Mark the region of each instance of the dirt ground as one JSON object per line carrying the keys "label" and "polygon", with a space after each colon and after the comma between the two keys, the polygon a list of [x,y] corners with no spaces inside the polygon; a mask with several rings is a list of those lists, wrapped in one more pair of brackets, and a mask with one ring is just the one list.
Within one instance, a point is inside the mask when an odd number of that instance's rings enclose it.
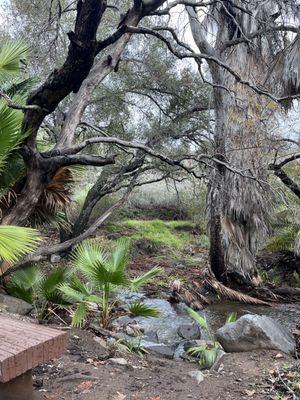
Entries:
{"label": "dirt ground", "polygon": [[[285,365],[297,363],[291,357],[281,354],[276,351],[262,351],[247,353],[226,354],[213,371],[204,371],[204,380],[198,384],[195,379],[189,376],[190,371],[198,369],[197,364],[181,361],[169,360],[155,357],[148,354],[141,357],[131,353],[120,353],[112,354],[95,341],[95,335],[91,332],[76,330],[71,330],[69,336],[69,345],[67,353],[61,358],[52,363],[38,367],[34,372],[34,380],[36,389],[44,399],[61,400],[183,400],[191,399],[230,400],[250,399],[254,400],[271,399],[279,399],[272,388],[272,384],[269,379],[273,371]],[[121,357],[126,359],[128,365],[118,365],[109,360],[108,357]]]}

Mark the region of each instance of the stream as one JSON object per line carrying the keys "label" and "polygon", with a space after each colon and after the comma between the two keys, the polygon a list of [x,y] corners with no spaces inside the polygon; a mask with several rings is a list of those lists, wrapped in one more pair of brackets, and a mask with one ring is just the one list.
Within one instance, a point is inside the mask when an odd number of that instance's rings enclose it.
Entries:
{"label": "stream", "polygon": [[[141,293],[133,293],[124,292],[119,294],[119,298],[128,303],[138,300],[142,300],[147,306],[157,307],[162,315],[158,318],[147,318],[138,316],[133,318],[127,316],[118,318],[115,323],[120,329],[124,328],[125,338],[135,344],[169,358],[180,358],[184,352],[184,345],[189,342],[197,340],[208,340],[208,335],[202,329],[200,333],[198,326],[190,317],[187,312],[187,307],[184,303],[174,304],[170,304],[167,300],[156,298],[147,298]],[[236,312],[238,318],[245,314],[254,314],[265,315],[276,320],[289,329],[295,328],[296,324],[300,324],[300,304],[295,303],[289,304],[275,304],[271,307],[263,306],[257,306],[233,302],[222,302],[207,307],[198,313],[205,317],[211,331],[214,332],[220,327],[224,325],[229,313]],[[139,326],[142,330],[144,334],[136,335],[130,334],[128,326]]]}

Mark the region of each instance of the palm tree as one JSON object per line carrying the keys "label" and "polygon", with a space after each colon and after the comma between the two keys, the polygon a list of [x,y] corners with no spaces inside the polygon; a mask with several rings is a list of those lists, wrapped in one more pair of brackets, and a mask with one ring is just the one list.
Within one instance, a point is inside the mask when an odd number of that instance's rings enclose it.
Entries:
{"label": "palm tree", "polygon": [[[77,308],[73,317],[72,324],[75,326],[81,326],[88,315],[91,303],[100,305],[101,309],[101,323],[105,328],[110,322],[111,313],[117,301],[112,295],[117,289],[128,288],[132,290],[136,290],[162,272],[161,268],[155,267],[143,275],[130,279],[128,276],[127,269],[129,261],[129,241],[121,238],[116,244],[112,252],[108,253],[98,244],[93,241],[85,241],[77,247],[72,257],[73,266],[76,273],[70,283],[64,283],[59,286],[59,290],[63,293],[67,301],[76,304]],[[154,317],[158,316],[158,310],[138,302],[128,306],[128,311],[133,314],[137,314],[149,317]],[[78,274],[79,273],[86,278],[87,283],[82,282]]]}
{"label": "palm tree", "polygon": [[[0,99],[0,104],[0,204],[0,213],[3,206],[7,205],[14,196],[13,192],[10,192],[8,196],[3,196],[20,175],[22,168],[19,167],[22,164],[20,156],[16,151],[25,135],[21,133],[21,127],[23,116],[22,111],[8,107],[4,99]],[[27,52],[27,48],[22,41],[14,42],[7,42],[3,43],[0,49],[0,95],[5,94],[18,103],[24,102],[24,92],[27,82],[20,82],[20,74]],[[11,263],[16,261],[25,254],[33,250],[39,241],[38,233],[34,229],[21,227],[9,226],[0,226],[0,260],[2,260],[2,264],[0,268],[0,275],[4,273]]]}
{"label": "palm tree", "polygon": [[[255,276],[255,256],[268,232],[269,220],[273,197],[269,185],[263,183],[267,180],[268,158],[267,134],[274,121],[273,117],[279,106],[269,98],[261,95],[240,83],[226,70],[209,59],[208,64],[213,87],[215,122],[214,133],[214,153],[220,161],[226,161],[237,170],[244,171],[240,174],[230,171],[218,163],[210,178],[207,202],[210,221],[210,256],[212,269],[217,279],[226,283],[229,275],[249,280]],[[298,94],[300,89],[299,68],[299,34],[287,36],[284,31],[280,32],[279,24],[289,25],[295,12],[292,2],[262,1],[255,0],[248,2],[238,0],[234,2],[226,1],[217,2],[208,6],[205,13],[207,17],[197,13],[196,8],[188,6],[187,9],[194,39],[200,51],[226,64],[252,85],[279,96]],[[258,179],[248,179],[247,175]],[[256,37],[255,32],[260,32]]]}

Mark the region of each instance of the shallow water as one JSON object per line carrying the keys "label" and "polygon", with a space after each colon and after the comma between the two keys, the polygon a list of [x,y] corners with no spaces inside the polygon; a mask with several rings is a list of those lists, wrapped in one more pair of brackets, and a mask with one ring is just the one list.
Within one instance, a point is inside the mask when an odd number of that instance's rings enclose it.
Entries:
{"label": "shallow water", "polygon": [[[189,316],[187,312],[187,307],[184,303],[176,304],[170,304],[167,300],[156,298],[146,298],[140,293],[131,294],[127,292],[119,293],[119,298],[129,303],[138,300],[142,300],[146,305],[158,308],[161,314],[160,318],[153,318],[135,317],[134,319],[139,325],[143,327],[145,334],[152,332],[156,332],[158,338],[158,342],[170,345],[178,343],[183,340],[178,334],[178,330],[179,326],[192,323],[193,321]],[[199,312],[199,314],[206,317],[211,333],[215,332],[218,328],[224,325],[229,314],[233,312],[237,312],[237,317],[247,314],[254,314],[265,315],[273,318],[289,329],[295,328],[296,324],[300,324],[300,303],[286,304],[275,304],[271,307],[250,305],[234,302],[222,302],[210,306]],[[202,330],[202,339],[208,339],[207,333]]]}
{"label": "shallow water", "polygon": [[238,317],[239,317],[245,314],[254,314],[265,315],[273,318],[289,329],[295,328],[296,324],[300,323],[300,303],[284,304],[275,304],[271,307],[265,306],[258,306],[232,302],[224,302],[215,304],[206,308],[203,312],[207,319],[213,331],[214,331],[224,324],[228,315],[233,312],[236,312]]}

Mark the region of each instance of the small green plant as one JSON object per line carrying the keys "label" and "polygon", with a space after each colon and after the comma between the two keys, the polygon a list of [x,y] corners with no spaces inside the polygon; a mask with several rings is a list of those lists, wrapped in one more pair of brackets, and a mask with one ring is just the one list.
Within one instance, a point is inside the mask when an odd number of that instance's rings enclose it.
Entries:
{"label": "small green plant", "polygon": [[[129,261],[129,241],[122,239],[117,241],[114,249],[109,253],[98,244],[93,241],[88,241],[84,242],[78,246],[72,256],[72,260],[75,273],[71,282],[67,283],[62,283],[59,288],[66,300],[76,305],[76,310],[71,321],[73,326],[82,326],[88,315],[91,303],[96,304],[100,309],[100,322],[103,327],[107,327],[111,323],[112,311],[117,301],[113,293],[118,289],[125,288],[136,290],[162,272],[162,268],[156,267],[143,275],[130,280],[127,273],[127,269]],[[127,307],[132,314],[140,312],[145,316],[157,316],[158,312],[156,308],[144,306],[140,303],[136,303]],[[87,281],[86,284],[81,281],[78,274],[83,275]]]}
{"label": "small green plant", "polygon": [[59,285],[68,280],[69,274],[65,268],[58,268],[54,269],[47,275],[42,273],[38,267],[33,265],[26,268],[18,270],[14,273],[12,275],[7,287],[9,293],[33,305],[35,310],[37,317],[42,319],[45,318],[46,312],[49,307],[53,305],[59,305],[64,306],[68,304],[62,294],[58,289]]}
{"label": "small green plant", "polygon": [[233,312],[229,314],[226,320],[225,324],[232,323],[236,321],[237,319],[237,313],[235,312]]}
{"label": "small green plant", "polygon": [[147,306],[143,303],[140,301],[135,302],[135,303],[128,305],[128,311],[134,316],[140,316],[147,317],[158,318],[160,315],[159,310],[155,307],[151,307]]}
{"label": "small green plant", "polygon": [[[210,330],[206,318],[202,316],[192,309],[188,307],[188,312],[191,317],[196,321],[201,328],[205,330],[208,335],[210,342],[203,344],[194,346],[188,349],[188,353],[199,358],[200,366],[207,368],[211,367],[214,363],[218,354],[218,351],[222,348],[220,344],[216,341],[213,334]],[[233,312],[228,315],[225,324],[231,323],[236,321],[237,317],[237,312]]]}
{"label": "small green plant", "polygon": [[207,343],[199,345],[194,346],[189,348],[188,353],[199,358],[200,365],[207,368],[211,367],[214,363],[216,359],[218,351],[222,348],[219,343],[215,339],[209,328],[206,318],[201,316],[197,312],[190,308],[188,308],[188,312],[191,317],[197,322],[200,327],[206,331],[209,337],[211,343]]}

